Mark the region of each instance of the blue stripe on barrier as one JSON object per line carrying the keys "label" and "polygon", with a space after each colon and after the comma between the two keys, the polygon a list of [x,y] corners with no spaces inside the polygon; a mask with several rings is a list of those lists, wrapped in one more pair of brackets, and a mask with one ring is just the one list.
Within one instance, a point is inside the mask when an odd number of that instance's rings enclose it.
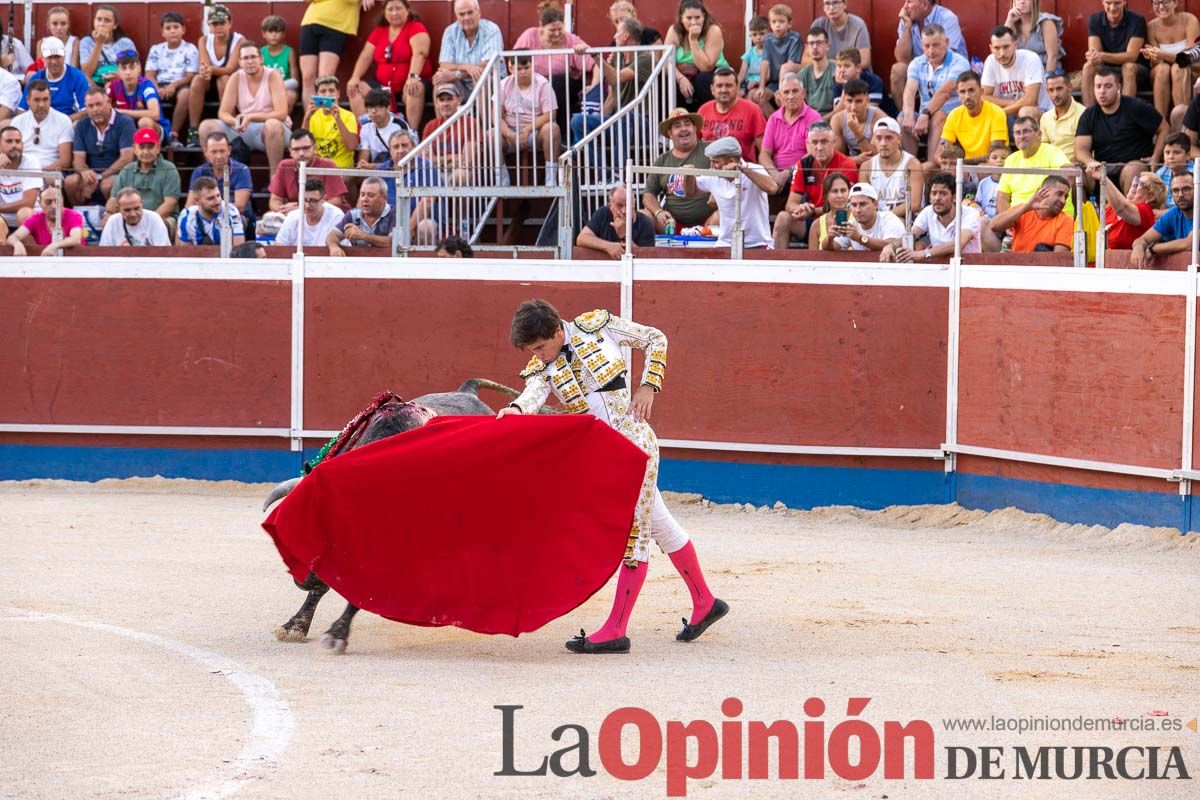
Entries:
{"label": "blue stripe on barrier", "polygon": [[[0,445],[0,480],[19,480],[41,478],[93,481],[110,478],[151,477],[156,476],[210,480],[233,480],[249,482],[273,482],[298,475],[302,462],[301,453],[284,450],[240,449],[208,449],[15,445]],[[315,454],[316,450],[305,453],[305,458]]]}
{"label": "blue stripe on barrier", "polygon": [[[659,485],[666,490],[700,493],[716,502],[738,502],[769,506],[777,501],[798,509],[841,504],[875,510],[892,505],[941,504],[956,501],[965,507],[989,510],[1010,507],[1048,515],[1063,522],[1115,526],[1123,522],[1192,530],[1192,499],[1174,494],[1105,489],[959,473],[948,475],[941,470],[907,470],[755,464],[724,461],[663,459]],[[94,481],[107,478],[162,477],[255,482],[274,482],[298,475],[303,460],[316,455],[316,448],[300,453],[284,450],[0,445],[0,481],[42,478]]]}
{"label": "blue stripe on barrier", "polygon": [[903,470],[756,464],[704,460],[664,459],[661,463],[659,482],[662,489],[673,491],[698,492],[717,502],[747,502],[757,505],[771,505],[778,500],[791,508],[802,509],[832,505],[847,505],[870,509],[880,509],[891,505],[940,504],[951,502],[949,479],[942,469],[924,470]]}
{"label": "blue stripe on barrier", "polygon": [[957,474],[957,501],[964,507],[989,511],[1012,506],[1031,513],[1043,513],[1063,522],[1114,527],[1122,523],[1174,527],[1185,531],[1190,529],[1190,497],[1184,498],[1176,493],[1159,493],[1097,488],[961,473]]}

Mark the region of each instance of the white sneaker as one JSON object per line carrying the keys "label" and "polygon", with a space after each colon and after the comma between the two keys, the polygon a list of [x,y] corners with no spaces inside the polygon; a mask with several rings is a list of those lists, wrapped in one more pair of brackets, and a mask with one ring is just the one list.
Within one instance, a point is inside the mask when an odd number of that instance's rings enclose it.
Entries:
{"label": "white sneaker", "polygon": [[547,163],[545,166],[545,187],[559,187],[558,172],[558,163]]}

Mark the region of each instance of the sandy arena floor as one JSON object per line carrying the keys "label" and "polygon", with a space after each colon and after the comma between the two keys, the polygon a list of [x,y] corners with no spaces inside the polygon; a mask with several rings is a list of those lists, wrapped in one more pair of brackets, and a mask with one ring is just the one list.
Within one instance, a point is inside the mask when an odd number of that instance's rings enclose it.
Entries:
{"label": "sandy arena floor", "polygon": [[[631,629],[634,648],[630,656],[572,657],[561,645],[571,635],[604,619],[612,587],[572,614],[521,640],[403,626],[360,614],[346,656],[331,655],[316,640],[341,609],[338,597],[325,598],[307,644],[278,644],[271,633],[301,601],[259,523],[264,486],[148,480],[85,484],[46,481],[1,484],[0,619],[0,798],[63,799],[189,797],[288,798],[654,798],[667,796],[664,766],[640,783],[615,780],[601,767],[597,741],[604,716],[623,705],[643,706],[660,720],[723,720],[721,700],[735,695],[746,705],[741,720],[805,722],[804,699],[824,698],[827,732],[844,719],[847,697],[873,698],[862,716],[881,729],[883,720],[929,720],[936,735],[937,780],[863,780],[762,781],[701,779],[688,782],[688,797],[1191,798],[1200,777],[1200,734],[1192,732],[947,733],[941,720],[955,716],[1143,718],[1157,710],[1185,722],[1200,715],[1200,539],[1166,530],[1069,526],[1013,511],[984,514],[950,506],[886,510],[750,511],[674,495],[668,500],[693,535],[714,590],[732,605],[731,615],[693,645],[673,641],[689,597],[666,558],[657,553]],[[945,781],[947,745],[1179,745],[1193,781]],[[516,704],[516,767],[528,770],[560,746],[549,738],[554,727],[574,722],[589,730],[592,778],[501,777],[501,704]]]}

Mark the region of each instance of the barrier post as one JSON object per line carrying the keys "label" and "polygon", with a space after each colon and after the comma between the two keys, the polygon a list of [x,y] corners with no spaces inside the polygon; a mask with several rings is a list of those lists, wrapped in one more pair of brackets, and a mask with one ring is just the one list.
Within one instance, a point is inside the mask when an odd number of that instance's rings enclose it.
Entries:
{"label": "barrier post", "polygon": [[[1100,224],[1097,229],[1095,242],[1096,252],[1095,268],[1101,269],[1105,268],[1107,240],[1107,234],[1104,222],[1107,211],[1107,198],[1106,194],[1107,180],[1100,180],[1099,185],[1099,207],[1097,211],[1100,218]],[[1081,225],[1083,210],[1082,206],[1078,206],[1076,211]],[[1102,174],[1107,175],[1107,165],[1102,163],[1101,166]]]}
{"label": "barrier post", "polygon": [[1074,265],[1077,269],[1086,267],[1086,235],[1083,228],[1083,176],[1081,168],[1075,176],[1076,204],[1076,223],[1074,237]]}
{"label": "barrier post", "polygon": [[746,177],[738,170],[735,174],[734,180],[735,196],[735,213],[734,228],[731,238],[731,258],[738,260],[742,259],[744,254],[744,231],[742,217],[742,180]]}
{"label": "barrier post", "polygon": [[222,171],[222,209],[219,222],[221,233],[219,245],[220,258],[227,258],[231,256],[232,245],[231,241],[232,233],[229,193],[230,185],[230,175],[229,166],[227,163]]}
{"label": "barrier post", "polygon": [[291,298],[291,343],[290,424],[289,435],[291,452],[302,452],[303,447],[304,353],[305,262],[303,252],[298,250],[291,260],[290,268],[292,289]]}
{"label": "barrier post", "polygon": [[[1186,301],[1185,337],[1184,393],[1181,450],[1182,470],[1186,473],[1193,469],[1193,446],[1195,401],[1197,282],[1200,257],[1200,242],[1196,241],[1197,224],[1200,220],[1200,207],[1193,201],[1192,220],[1191,256],[1189,261]],[[1194,171],[1200,168],[1200,157],[1193,161],[1194,170],[1192,178],[1194,196],[1200,181],[1200,173]],[[1180,482],[1180,496],[1190,496],[1191,480],[1184,477]]]}
{"label": "barrier post", "polygon": [[296,247],[296,256],[302,256],[306,218],[306,211],[304,199],[304,188],[307,180],[306,171],[306,164],[303,162],[299,162],[298,181],[298,186],[300,205],[300,216],[298,228]]}
{"label": "barrier post", "polygon": [[[946,394],[946,426],[944,452],[944,472],[949,475],[955,471],[956,455],[953,448],[957,446],[958,355],[959,333],[959,313],[962,258],[960,230],[962,223],[962,199],[963,159],[956,159],[955,174],[955,219],[954,254],[950,263],[950,277],[948,293],[947,367]],[[981,225],[986,217],[981,211]]]}

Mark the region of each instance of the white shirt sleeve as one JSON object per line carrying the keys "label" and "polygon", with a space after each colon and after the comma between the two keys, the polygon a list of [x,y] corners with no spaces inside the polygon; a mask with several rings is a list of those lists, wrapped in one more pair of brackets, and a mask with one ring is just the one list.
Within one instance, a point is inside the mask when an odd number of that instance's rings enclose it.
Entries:
{"label": "white shirt sleeve", "polygon": [[0,69],[0,106],[5,106],[11,111],[15,111],[22,97],[22,90],[21,85],[17,78],[5,71]]}
{"label": "white shirt sleeve", "polygon": [[984,64],[981,79],[981,85],[985,87],[995,87],[998,82],[997,76],[999,69],[998,61],[994,55],[989,55]]}
{"label": "white shirt sleeve", "polygon": [[299,226],[299,216],[300,210],[296,209],[287,214],[284,221],[276,235],[274,244],[284,246],[294,246],[297,242]]}
{"label": "white shirt sleeve", "polygon": [[925,206],[918,214],[912,224],[911,232],[913,233],[914,238],[919,238],[931,230],[931,222],[930,218],[933,213],[932,206]]}
{"label": "white shirt sleeve", "polygon": [[124,220],[119,213],[110,215],[102,231],[99,243],[100,246],[115,246],[126,243],[121,225]]}
{"label": "white shirt sleeve", "polygon": [[147,209],[144,213],[144,218],[148,220],[149,232],[149,244],[155,246],[170,246],[171,244],[169,233],[164,221],[155,211]]}
{"label": "white shirt sleeve", "polygon": [[887,239],[892,239],[901,237],[905,235],[905,227],[903,222],[894,214],[890,212],[886,212],[880,209],[879,213],[883,219],[882,225],[878,229],[880,233],[878,238]]}

